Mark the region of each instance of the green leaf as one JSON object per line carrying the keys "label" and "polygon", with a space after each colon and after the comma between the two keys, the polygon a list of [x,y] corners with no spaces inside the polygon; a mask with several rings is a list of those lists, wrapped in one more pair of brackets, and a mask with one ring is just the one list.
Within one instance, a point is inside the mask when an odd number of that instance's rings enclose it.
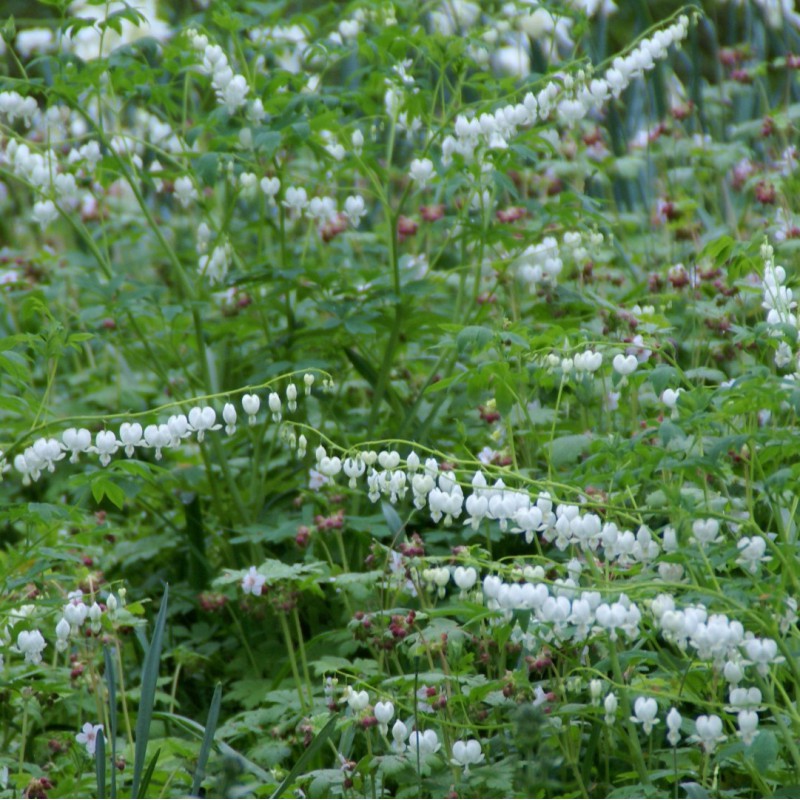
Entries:
{"label": "green leaf", "polygon": [[672,385],[677,385],[677,370],[669,366],[660,366],[653,369],[648,373],[648,377],[652,385],[655,395],[660,396],[666,388]]}
{"label": "green leaf", "polygon": [[494,338],[494,333],[491,329],[481,326],[467,326],[460,331],[456,337],[456,346],[459,353],[482,351]]}
{"label": "green leaf", "polygon": [[208,758],[213,742],[217,724],[220,709],[222,693],[222,684],[217,682],[210,706],[205,728],[204,737],[201,745],[191,791],[192,796],[199,796],[200,788],[205,774],[205,770]]}
{"label": "green leaf", "polygon": [[552,441],[548,446],[550,460],[553,466],[564,466],[578,460],[581,455],[585,454],[588,450],[592,440],[590,436],[586,434],[574,434],[559,437]]}
{"label": "green leaf", "polygon": [[148,765],[142,778],[141,786],[138,794],[134,795],[135,797],[140,798],[144,797],[148,787],[161,752],[161,748],[159,748],[153,756]]}
{"label": "green leaf", "polygon": [[281,797],[284,792],[290,787],[293,782],[303,771],[306,765],[323,749],[334,730],[338,719],[338,715],[333,715],[295,764],[275,791],[271,796],[273,798]]}
{"label": "green leaf", "polygon": [[[140,790],[146,756],[150,726],[152,718],[166,617],[168,600],[168,584],[165,584],[164,593],[151,640],[145,656],[142,673],[140,702],[136,725],[132,790],[133,798],[140,797]],[[155,758],[150,764],[148,769],[151,774],[155,765]]]}
{"label": "green leaf", "polygon": [[395,509],[391,504],[384,500],[381,504],[381,508],[385,519],[389,528],[392,533],[393,537],[397,537],[403,530],[405,525]]}
{"label": "green leaf", "polygon": [[97,733],[95,755],[95,766],[97,789],[97,797],[100,798],[106,797],[105,768],[106,766],[104,729],[100,728]]}
{"label": "green leaf", "polygon": [[260,151],[264,158],[271,159],[281,145],[281,132],[265,128],[261,128],[253,134],[253,145],[255,150]]}
{"label": "green leaf", "polygon": [[762,730],[758,734],[749,749],[749,753],[753,759],[759,773],[766,775],[774,765],[780,749],[776,736],[772,731],[766,730]]}
{"label": "green leaf", "polygon": [[194,169],[196,173],[207,186],[213,186],[217,179],[219,159],[217,153],[206,153],[198,158],[194,163]]}
{"label": "green leaf", "polygon": [[507,415],[511,410],[515,403],[516,399],[513,390],[506,381],[499,379],[495,381],[494,389],[494,393],[497,409],[501,415]]}
{"label": "green leaf", "polygon": [[800,784],[792,784],[778,787],[773,791],[772,796],[775,800],[781,799],[792,800],[795,798],[800,797]]}
{"label": "green leaf", "polygon": [[98,504],[102,501],[104,497],[108,497],[109,501],[119,509],[123,508],[126,496],[123,489],[111,481],[106,473],[98,473],[96,477],[92,479],[91,488],[92,494],[95,500]]}
{"label": "green leaf", "polygon": [[[272,779],[269,773],[247,758],[242,754],[222,741],[217,741],[216,745],[221,753],[226,757],[239,762],[253,775],[265,784],[271,783]],[[181,727],[186,732],[199,738],[204,737],[204,728],[197,722],[181,715],[165,712],[154,712],[153,717],[160,720],[170,721]]]}
{"label": "green leaf", "polygon": [[115,669],[110,650],[106,644],[103,648],[105,671],[105,678],[108,690],[109,719],[111,750],[111,760],[112,768],[110,772],[111,779],[110,794],[110,798],[116,798],[116,742],[117,720],[116,692]]}

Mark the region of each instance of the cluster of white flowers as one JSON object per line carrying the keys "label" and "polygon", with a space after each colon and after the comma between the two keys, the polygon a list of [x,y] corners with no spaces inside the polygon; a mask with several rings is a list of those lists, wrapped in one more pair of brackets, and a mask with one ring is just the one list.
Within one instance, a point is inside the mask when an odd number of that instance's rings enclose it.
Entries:
{"label": "cluster of white flowers", "polygon": [[546,357],[545,364],[549,370],[559,369],[562,374],[562,379],[566,379],[569,375],[573,374],[578,378],[595,373],[603,364],[603,354],[593,350],[587,350],[576,354],[572,357],[568,356],[560,356],[553,352]]}
{"label": "cluster of white flowers", "polygon": [[38,105],[35,98],[30,96],[24,97],[15,91],[4,91],[0,93],[0,116],[5,117],[8,124],[11,125],[18,119],[22,120],[26,126],[30,125],[32,119],[38,110]]}
{"label": "cluster of white flowers", "polygon": [[541,286],[550,286],[554,285],[563,268],[563,264],[557,239],[553,236],[547,236],[539,243],[528,247],[514,260],[513,265],[518,279],[528,287],[529,291],[534,292]]}
{"label": "cluster of white flowers", "polygon": [[743,667],[755,666],[759,675],[766,676],[771,666],[782,663],[784,659],[778,652],[778,645],[773,639],[759,638],[747,632],[741,622],[730,619],[726,614],[710,614],[705,605],[698,603],[682,609],[676,608],[674,596],[667,594],[659,594],[652,603],[651,612],[663,637],[684,651],[691,649],[697,659],[712,662],[732,685],[738,684],[744,674]]}
{"label": "cluster of white flowers", "polygon": [[246,104],[249,87],[244,75],[234,73],[222,48],[209,43],[208,37],[192,29],[188,29],[187,35],[194,50],[202,55],[202,69],[212,77],[212,85],[215,90],[219,104],[224,106],[228,113],[232,114]]}
{"label": "cluster of white flowers", "polygon": [[581,71],[576,76],[566,75],[548,83],[536,94],[527,93],[522,102],[498,108],[493,114],[486,113],[470,118],[465,115],[456,116],[453,133],[446,136],[442,142],[442,165],[447,166],[453,162],[453,155],[458,154],[468,163],[477,159],[481,152],[506,149],[521,127],[532,126],[538,121],[546,121],[555,111],[558,122],[571,125],[599,108],[611,97],[618,97],[630,83],[654,68],[657,62],[667,56],[669,47],[682,41],[688,34],[689,18],[684,15],[671,25],[639,43],[628,55],[615,58],[602,77],[592,78]]}
{"label": "cluster of white flowers", "polygon": [[[418,752],[421,757],[438,752],[442,748],[435,730],[430,729],[423,731],[409,731],[409,725],[397,718],[391,729],[392,749],[399,754],[406,754],[413,759]],[[480,742],[474,739],[467,742],[458,742],[453,747],[453,765],[464,767],[466,776],[470,766],[481,763],[484,759]],[[339,703],[344,703],[354,715],[369,711],[370,697],[367,690],[356,690],[347,685],[339,698]],[[395,716],[395,705],[389,700],[376,702],[372,710],[380,732],[385,737],[389,732],[389,724]],[[325,693],[329,701],[333,701],[336,679],[327,679]]]}
{"label": "cluster of white flowers", "polygon": [[198,261],[198,270],[200,274],[205,276],[212,285],[220,283],[224,281],[228,271],[232,255],[231,245],[226,241],[214,247],[210,254],[206,253],[200,255]]}
{"label": "cluster of white flowers", "polygon": [[[118,434],[111,430],[98,431],[93,438],[89,429],[71,427],[63,431],[60,438],[42,436],[14,457],[13,466],[22,477],[23,486],[37,481],[45,471],[54,472],[56,463],[70,453],[70,463],[77,463],[81,453],[97,455],[102,466],[106,466],[121,448],[128,457],[133,456],[137,448],[152,449],[157,460],[162,459],[162,450],[178,448],[194,433],[198,442],[203,442],[206,432],[220,430],[223,426],[217,422],[217,413],[212,406],[195,406],[187,414],[176,414],[169,417],[166,423],[143,426],[138,422],[121,422]],[[228,435],[235,433],[237,415],[235,405],[226,402],[222,413]],[[282,399],[276,391],[268,395],[268,405],[273,421],[280,422],[282,415]],[[242,399],[242,407],[252,423],[260,404],[257,395],[245,395]],[[290,383],[285,391],[289,411],[295,411],[298,393],[296,385]],[[303,377],[307,394],[314,382],[314,374],[308,373]],[[8,469],[6,461],[0,451],[0,475]]]}
{"label": "cluster of white flowers", "polygon": [[90,622],[93,633],[99,633],[102,609],[95,599],[89,607],[83,600],[83,592],[78,590],[68,593],[68,602],[63,606],[62,617],[56,626],[57,644],[57,649],[62,652],[66,647],[70,636],[77,634],[88,618]]}
{"label": "cluster of white flowers", "polygon": [[[520,583],[505,583],[498,577],[487,574],[482,583],[484,602],[487,608],[502,611],[504,618],[511,621],[514,611],[528,610],[532,612],[527,631],[515,633],[515,639],[522,642],[531,651],[542,643],[570,640],[576,643],[584,642],[592,635],[607,634],[612,641],[616,641],[621,631],[628,640],[638,637],[642,614],[636,604],[622,593],[615,602],[604,602],[600,592],[580,591],[576,581],[571,578],[557,581],[552,587],[545,583],[526,580]],[[540,568],[528,568],[533,573],[540,571],[543,579],[544,571]]]}
{"label": "cluster of white flowers", "polygon": [[[97,194],[102,193],[116,207],[136,201],[123,177],[104,189],[94,179],[94,171],[103,154],[97,140],[88,138],[88,123],[81,115],[65,106],[54,105],[40,111],[31,97],[22,99],[14,92],[2,92],[0,96],[0,117],[4,114],[10,122],[21,114],[33,127],[28,139],[10,136],[0,159],[16,177],[30,186],[36,195],[31,215],[32,220],[44,228],[58,217],[59,211],[75,211],[90,214],[97,209]],[[148,142],[169,153],[183,153],[185,145],[168,124],[146,110],[137,109],[126,131],[110,134],[108,144],[113,153],[140,173],[144,169],[143,158]],[[177,197],[184,205],[197,196],[189,178],[179,178]],[[163,167],[155,160],[149,169],[156,176]],[[163,181],[156,177],[152,180],[159,191],[163,188]],[[100,112],[93,105],[88,111],[95,117]],[[41,148],[41,141],[47,142],[48,148]],[[181,194],[182,187],[189,194]]]}
{"label": "cluster of white flowers", "polygon": [[[290,25],[267,27],[256,27],[250,30],[249,36],[255,45],[262,49],[269,50],[269,54],[274,58],[280,68],[290,73],[297,74],[301,72],[303,61],[308,45],[308,33],[301,25],[294,24]],[[263,56],[260,61],[263,65]]]}
{"label": "cluster of white flowers", "polygon": [[[800,14],[796,11],[794,0],[754,0],[754,5],[762,11],[766,22],[772,28],[779,31],[784,30],[790,26],[800,29]],[[744,5],[743,0],[731,0],[732,3],[738,6]]]}
{"label": "cluster of white flowers", "polygon": [[[761,246],[761,255],[764,262],[763,291],[762,307],[767,310],[767,324],[772,328],[771,335],[782,338],[775,354],[775,363],[778,368],[784,368],[790,365],[795,357],[793,346],[800,337],[800,329],[795,311],[797,304],[793,299],[793,291],[786,286],[786,270],[775,263],[773,247],[766,242]],[[792,345],[785,340],[787,329],[791,331]]]}
{"label": "cluster of white flowers", "polygon": [[[344,205],[344,211],[340,212],[333,197],[327,196],[309,198],[306,189],[302,187],[288,186],[283,194],[282,205],[295,219],[303,215],[309,220],[323,226],[327,224],[337,222],[341,216],[346,218],[354,228],[358,226],[362,217],[366,215],[367,211],[363,197],[359,195],[347,196]],[[280,182],[275,178],[261,180],[261,188],[272,202],[280,190]]]}
{"label": "cluster of white flowers", "polygon": [[43,636],[38,629],[28,631],[22,631],[17,635],[16,650],[25,657],[25,662],[36,666],[42,662],[42,654],[47,645]]}

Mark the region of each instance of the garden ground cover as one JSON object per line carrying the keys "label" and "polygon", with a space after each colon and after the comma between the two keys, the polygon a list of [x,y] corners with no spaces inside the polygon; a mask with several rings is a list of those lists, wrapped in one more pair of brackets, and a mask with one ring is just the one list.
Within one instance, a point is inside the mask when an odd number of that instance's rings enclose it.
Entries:
{"label": "garden ground cover", "polygon": [[0,63],[0,796],[450,797],[792,797],[800,791],[798,482],[800,355],[796,300],[800,18],[791,2],[669,3],[413,2],[65,3],[10,3],[2,7]]}

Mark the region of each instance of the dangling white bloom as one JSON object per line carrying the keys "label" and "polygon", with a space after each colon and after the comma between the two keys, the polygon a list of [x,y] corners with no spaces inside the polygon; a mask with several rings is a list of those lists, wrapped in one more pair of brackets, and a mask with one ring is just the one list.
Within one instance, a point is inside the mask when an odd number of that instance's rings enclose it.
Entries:
{"label": "dangling white bloom", "polygon": [[738,734],[744,744],[750,746],[758,733],[757,729],[759,721],[758,712],[751,710],[743,710],[738,713],[737,717],[739,730]]}
{"label": "dangling white bloom", "polygon": [[110,462],[112,455],[116,453],[121,443],[116,438],[115,434],[111,431],[101,431],[96,434],[95,441],[95,445],[92,451],[100,456],[100,462],[103,466],[107,466]]}
{"label": "dangling white bloom", "polygon": [[351,135],[351,142],[353,149],[354,155],[360,156],[362,152],[364,141],[364,137],[362,132],[357,128]]}
{"label": "dangling white bloom", "polygon": [[280,395],[276,392],[271,392],[268,397],[268,405],[272,415],[272,420],[278,424],[281,420],[282,416],[281,412],[282,406]]}
{"label": "dangling white bloom", "polygon": [[470,739],[467,741],[457,741],[453,744],[452,751],[453,757],[451,763],[464,769],[464,776],[468,777],[470,766],[482,763],[485,759],[480,742],[476,739]]}
{"label": "dangling white bloom", "polygon": [[197,433],[198,442],[203,442],[206,431],[212,431],[220,429],[221,425],[216,424],[216,411],[211,407],[195,407],[190,410],[188,420],[190,429]]}
{"label": "dangling white bloom", "polygon": [[37,665],[41,663],[42,659],[42,652],[47,646],[43,636],[38,629],[31,631],[23,631],[18,634],[16,647],[18,651],[25,656],[25,661],[33,665]]}
{"label": "dangling white bloom", "polygon": [[478,574],[474,567],[465,567],[459,566],[455,568],[453,575],[453,580],[463,594],[467,592],[474,587],[477,581]]}
{"label": "dangling white bloom", "polygon": [[434,173],[434,167],[431,159],[413,159],[410,165],[409,174],[411,180],[418,184],[420,189],[426,188],[430,181]]}
{"label": "dangling white bloom", "polygon": [[395,711],[393,703],[390,701],[377,701],[374,707],[374,715],[378,722],[380,731],[382,735],[386,736],[388,731],[388,724],[394,716]]}
{"label": "dangling white bloom", "polygon": [[358,227],[363,216],[367,214],[365,203],[363,197],[359,195],[349,196],[345,199],[344,212],[349,221],[354,227]]}
{"label": "dangling white bloom", "polygon": [[242,405],[243,409],[248,416],[249,425],[254,425],[256,422],[256,416],[260,408],[260,399],[258,395],[254,394],[245,394],[242,398]]}
{"label": "dangling white bloom", "polygon": [[59,213],[53,201],[51,200],[41,200],[34,203],[32,214],[32,219],[44,229],[57,218]]}
{"label": "dangling white bloom", "polygon": [[736,562],[751,573],[756,574],[759,570],[762,564],[772,560],[770,556],[765,555],[767,544],[766,540],[760,536],[743,537],[738,541],[737,545],[740,555]]}
{"label": "dangling white bloom", "polygon": [[674,747],[677,745],[681,738],[680,729],[682,722],[682,717],[674,706],[669,712],[666,718],[666,722],[668,730],[667,738],[670,744]]}
{"label": "dangling white bloom", "polygon": [[183,208],[187,208],[191,202],[197,199],[198,194],[190,177],[186,176],[177,178],[174,184],[174,194],[176,198],[180,203]]}
{"label": "dangling white bloom", "polygon": [[718,521],[712,518],[694,520],[692,524],[692,530],[695,540],[700,547],[704,550],[707,545],[721,541],[721,537],[718,536],[720,527]]}
{"label": "dangling white bloom", "polygon": [[134,448],[143,444],[143,435],[142,426],[138,423],[126,423],[121,424],[120,431],[120,436],[121,444],[124,445],[125,452],[128,457],[132,456],[134,452]]}
{"label": "dangling white bloom", "polygon": [[349,686],[345,693],[345,699],[350,709],[355,713],[362,711],[369,705],[369,696],[368,692],[364,690],[360,691],[355,691]]}
{"label": "dangling white bloom", "polygon": [[102,610],[96,601],[89,607],[88,614],[91,624],[91,631],[96,634],[99,633],[101,626]]}
{"label": "dangling white bloom", "polygon": [[283,202],[283,205],[290,211],[300,214],[308,205],[308,197],[305,189],[292,186],[287,188]]}
{"label": "dangling white bloom", "polygon": [[614,724],[616,719],[616,714],[618,707],[618,699],[613,692],[608,694],[604,700],[605,720],[606,724],[610,726]]}
{"label": "dangling white bloom", "polygon": [[56,644],[56,649],[60,652],[62,652],[68,648],[68,641],[71,631],[71,627],[68,621],[62,617],[56,626],[56,635],[57,639]]}
{"label": "dangling white bloom", "polygon": [[280,180],[276,177],[268,178],[270,177],[265,177],[260,182],[260,186],[262,191],[272,204],[275,202],[275,198],[279,192],[281,185]]}
{"label": "dangling white bloom", "polygon": [[636,371],[639,363],[635,355],[626,355],[619,354],[614,357],[612,363],[613,369],[624,378]]}
{"label": "dangling white bloom", "polygon": [[392,748],[401,753],[406,749],[406,740],[408,737],[408,728],[399,718],[394,724],[391,732],[393,740]]}
{"label": "dangling white bloom", "polygon": [[349,486],[352,490],[357,487],[357,479],[363,475],[366,469],[366,465],[360,455],[355,458],[347,457],[342,464],[342,468],[345,474],[349,479]]}
{"label": "dangling white bloom", "polygon": [[226,426],[225,431],[227,435],[233,435],[236,430],[237,413],[235,407],[232,403],[226,403],[223,408],[222,416]]}
{"label": "dangling white bloom", "polygon": [[689,739],[700,743],[706,752],[710,754],[716,748],[716,744],[725,740],[727,737],[722,734],[722,721],[718,715],[700,715],[695,722],[696,730],[696,734]]}
{"label": "dangling white bloom", "polygon": [[144,431],[144,439],[146,446],[155,449],[155,460],[161,460],[162,456],[162,449],[175,444],[169,425],[164,424],[158,425],[153,424],[147,426]]}
{"label": "dangling white bloom", "polygon": [[72,453],[70,460],[71,463],[78,463],[78,453],[91,451],[91,435],[90,431],[84,428],[79,429],[73,428],[68,428],[62,434],[62,440],[64,447]]}
{"label": "dangling white bloom", "polygon": [[423,732],[415,731],[411,733],[408,743],[408,749],[410,753],[415,754],[418,752],[422,756],[435,753],[442,747],[434,730],[429,729]]}

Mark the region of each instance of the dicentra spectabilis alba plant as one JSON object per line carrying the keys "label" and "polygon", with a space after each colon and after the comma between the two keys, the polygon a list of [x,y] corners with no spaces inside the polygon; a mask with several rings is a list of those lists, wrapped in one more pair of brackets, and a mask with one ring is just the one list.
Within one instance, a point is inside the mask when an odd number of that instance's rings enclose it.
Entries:
{"label": "dicentra spectabilis alba plant", "polygon": [[[0,790],[29,796],[131,793],[476,796],[713,793],[769,794],[800,776],[799,724],[790,701],[797,687],[796,504],[792,489],[796,408],[794,276],[794,34],[779,37],[775,8],[759,2],[748,19],[748,46],[715,50],[715,78],[700,62],[707,41],[725,36],[692,8],[644,31],[640,17],[610,3],[482,4],[460,0],[421,7],[399,2],[310,7],[294,18],[282,4],[200,7],[185,25],[177,10],[107,6],[37,31],[6,28],[0,109],[1,239],[3,425],[0,656],[8,686],[9,754],[0,754]],[[169,592],[169,601],[150,625],[147,601]],[[216,745],[242,772],[220,765]]]}

